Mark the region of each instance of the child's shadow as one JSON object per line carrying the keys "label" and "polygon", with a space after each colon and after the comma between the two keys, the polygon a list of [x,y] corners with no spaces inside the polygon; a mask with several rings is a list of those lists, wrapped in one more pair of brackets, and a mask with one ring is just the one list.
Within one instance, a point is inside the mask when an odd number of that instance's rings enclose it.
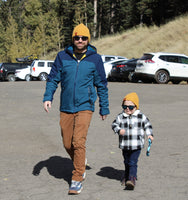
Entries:
{"label": "child's shadow", "polygon": [[72,174],[73,166],[72,160],[71,160],[67,158],[63,158],[59,156],[53,156],[48,159],[43,161],[41,161],[34,166],[32,174],[36,176],[38,176],[39,175],[42,168],[46,167],[50,175],[54,176],[54,177],[59,179],[63,179],[69,183],[71,179]]}
{"label": "child's shadow", "polygon": [[120,181],[121,181],[124,171],[123,170],[119,170],[115,169],[112,167],[104,167],[102,168],[101,168],[99,172],[96,173],[96,175],[109,178],[110,179],[114,179]]}

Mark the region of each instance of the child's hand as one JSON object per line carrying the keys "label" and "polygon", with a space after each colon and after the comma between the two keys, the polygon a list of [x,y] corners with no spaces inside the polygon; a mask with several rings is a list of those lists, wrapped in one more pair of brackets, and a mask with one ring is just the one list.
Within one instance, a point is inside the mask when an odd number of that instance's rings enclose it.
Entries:
{"label": "child's hand", "polygon": [[149,135],[148,138],[149,139],[150,137],[151,141],[152,143],[154,138],[152,137],[154,136]]}
{"label": "child's hand", "polygon": [[125,134],[125,130],[123,129],[121,129],[119,133],[119,134],[123,136]]}

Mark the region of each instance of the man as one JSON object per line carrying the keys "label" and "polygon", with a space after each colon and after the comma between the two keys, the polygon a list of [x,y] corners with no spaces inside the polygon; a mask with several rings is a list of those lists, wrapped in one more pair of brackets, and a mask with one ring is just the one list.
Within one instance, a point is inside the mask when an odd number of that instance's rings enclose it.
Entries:
{"label": "man", "polygon": [[85,166],[86,168],[85,148],[86,138],[92,115],[94,111],[96,98],[99,97],[100,115],[103,121],[109,113],[108,93],[107,84],[103,63],[100,55],[96,53],[96,48],[89,44],[90,40],[90,33],[88,28],[84,24],[80,24],[74,28],[72,35],[73,44],[64,49],[65,50],[58,53],[53,65],[46,84],[46,89],[43,100],[44,104],[44,108],[46,112],[49,112],[49,108],[51,108],[53,97],[59,82],[61,82],[60,120],[61,132],[65,149],[72,159],[74,167],[71,184],[69,190],[69,194],[79,194],[83,187],[82,182],[85,178]]}

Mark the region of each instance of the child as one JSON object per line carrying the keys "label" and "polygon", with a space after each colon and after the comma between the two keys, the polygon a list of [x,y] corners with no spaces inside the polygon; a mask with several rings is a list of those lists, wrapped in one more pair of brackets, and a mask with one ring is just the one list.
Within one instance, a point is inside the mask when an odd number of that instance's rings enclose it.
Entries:
{"label": "child", "polygon": [[138,158],[141,152],[141,150],[144,146],[144,137],[145,137],[144,133],[153,141],[152,125],[151,124],[148,119],[144,114],[140,112],[139,107],[139,99],[136,93],[128,93],[124,98],[122,104],[123,112],[119,114],[113,122],[112,124],[112,128],[115,133],[119,135],[119,148],[122,149],[122,154],[124,158],[125,169],[125,173],[123,178],[122,181],[122,185],[126,185],[126,189],[133,190],[135,186],[137,177],[137,166]]}

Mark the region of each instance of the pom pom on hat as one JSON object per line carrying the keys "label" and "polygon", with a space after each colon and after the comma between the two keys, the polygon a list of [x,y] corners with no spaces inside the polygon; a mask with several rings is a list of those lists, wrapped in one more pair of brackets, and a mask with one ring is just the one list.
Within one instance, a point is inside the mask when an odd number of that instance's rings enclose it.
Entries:
{"label": "pom pom on hat", "polygon": [[132,93],[130,93],[125,96],[123,100],[123,104],[125,100],[126,101],[127,100],[128,101],[132,101],[134,103],[138,110],[139,108],[139,99],[138,95],[134,92]]}
{"label": "pom pom on hat", "polygon": [[72,35],[72,40],[74,36],[84,36],[88,37],[88,41],[90,42],[90,32],[88,28],[82,23],[78,25],[74,28]]}

